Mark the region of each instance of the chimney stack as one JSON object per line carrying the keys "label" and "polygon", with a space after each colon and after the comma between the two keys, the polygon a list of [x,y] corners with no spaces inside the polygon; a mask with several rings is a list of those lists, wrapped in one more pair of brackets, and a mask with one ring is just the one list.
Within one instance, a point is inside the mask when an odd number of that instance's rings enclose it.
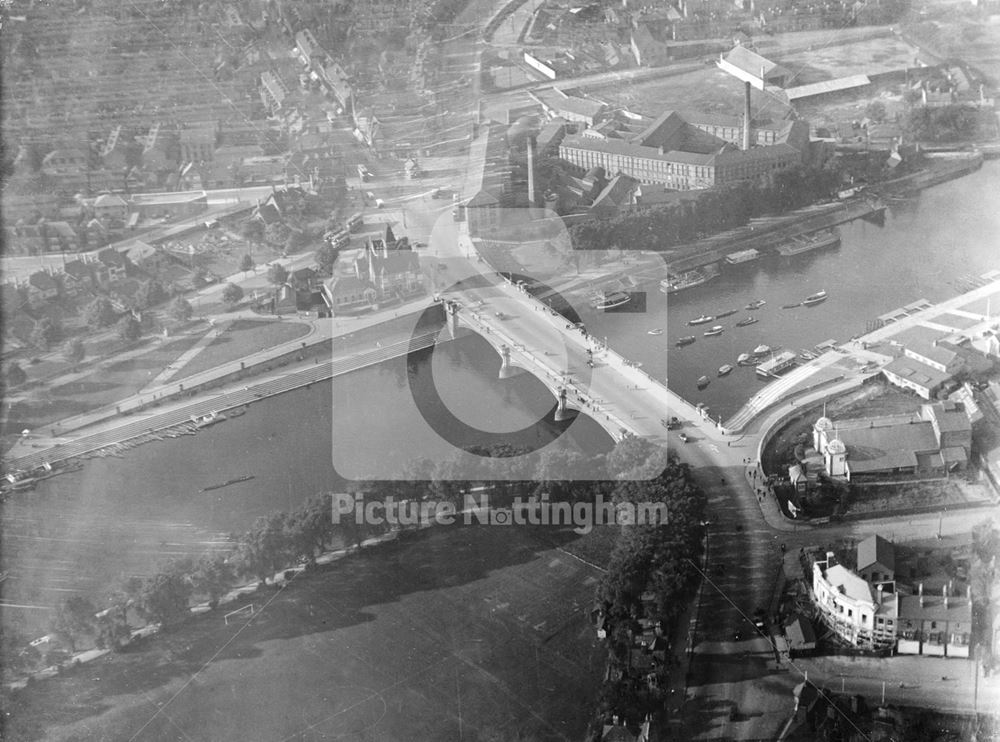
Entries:
{"label": "chimney stack", "polygon": [[743,127],[742,148],[745,152],[750,149],[750,132],[751,110],[751,86],[750,82],[745,82],[744,87],[744,106]]}
{"label": "chimney stack", "polygon": [[832,562],[834,561],[834,552],[830,551],[826,551],[826,557],[827,567],[832,566]]}
{"label": "chimney stack", "polygon": [[877,601],[878,605],[882,605],[883,599],[883,589],[884,589],[882,584],[878,584],[876,588],[877,592]]}

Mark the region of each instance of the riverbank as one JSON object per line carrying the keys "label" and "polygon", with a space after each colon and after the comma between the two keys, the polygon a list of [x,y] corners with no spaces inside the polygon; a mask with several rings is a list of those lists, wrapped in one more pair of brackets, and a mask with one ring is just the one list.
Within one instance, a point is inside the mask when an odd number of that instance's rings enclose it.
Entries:
{"label": "riverbank", "polygon": [[[191,432],[193,421],[219,415],[223,421],[228,411],[247,407],[257,401],[345,374],[432,346],[438,341],[436,330],[413,338],[414,318],[408,316],[393,318],[365,326],[363,335],[346,331],[336,338],[314,338],[312,343],[302,342],[298,348],[268,357],[253,366],[242,362],[213,369],[192,386],[182,383],[162,395],[137,395],[78,428],[72,422],[51,426],[52,437],[39,441],[33,438],[12,450],[5,460],[6,471],[23,473],[18,479],[28,477],[35,470],[77,458],[98,455],[105,451],[118,452],[142,443]],[[203,397],[209,391],[216,391],[209,400]],[[251,379],[257,380],[251,385],[245,383]],[[66,433],[77,432],[71,439]]]}

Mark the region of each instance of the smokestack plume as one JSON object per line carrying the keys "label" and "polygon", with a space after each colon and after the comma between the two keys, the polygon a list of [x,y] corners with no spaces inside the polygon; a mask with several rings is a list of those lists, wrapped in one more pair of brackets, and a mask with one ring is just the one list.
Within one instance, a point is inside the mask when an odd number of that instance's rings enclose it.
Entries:
{"label": "smokestack plume", "polygon": [[743,126],[742,149],[747,152],[750,148],[750,131],[751,109],[751,86],[750,82],[745,82],[744,89],[744,105]]}

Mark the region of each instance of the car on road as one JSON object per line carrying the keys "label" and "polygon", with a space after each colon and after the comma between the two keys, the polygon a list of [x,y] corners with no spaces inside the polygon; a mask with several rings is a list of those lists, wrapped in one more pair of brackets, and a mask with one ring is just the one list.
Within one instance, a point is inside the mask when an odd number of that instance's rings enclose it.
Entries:
{"label": "car on road", "polygon": [[690,441],[690,437],[685,433],[682,432],[678,434],[679,439],[683,442],[686,443]]}

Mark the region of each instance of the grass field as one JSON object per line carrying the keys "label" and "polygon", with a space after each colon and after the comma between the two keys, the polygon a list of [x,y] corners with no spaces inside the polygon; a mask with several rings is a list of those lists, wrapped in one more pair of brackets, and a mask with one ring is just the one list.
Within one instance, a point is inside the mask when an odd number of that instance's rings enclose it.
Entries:
{"label": "grass field", "polygon": [[185,378],[222,364],[237,360],[248,354],[301,337],[309,331],[309,326],[303,323],[269,320],[237,320],[181,369],[173,380],[181,381]]}
{"label": "grass field", "polygon": [[567,540],[549,531],[541,542],[526,528],[443,527],[363,553],[298,577],[284,591],[265,590],[253,598],[260,609],[245,625],[225,625],[220,612],[199,617],[141,648],[71,670],[61,677],[35,684],[6,702],[9,739],[100,740],[396,740],[579,740],[583,737],[604,668],[604,648],[596,640],[588,618],[599,571],[550,546],[552,540]]}

